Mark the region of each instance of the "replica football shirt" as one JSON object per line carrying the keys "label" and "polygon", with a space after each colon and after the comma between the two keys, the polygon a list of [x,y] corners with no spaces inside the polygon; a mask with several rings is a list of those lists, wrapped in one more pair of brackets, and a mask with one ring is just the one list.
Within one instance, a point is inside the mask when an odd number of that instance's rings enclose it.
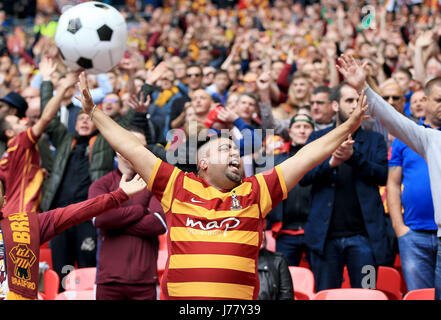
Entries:
{"label": "replica football shirt", "polygon": [[257,299],[259,290],[259,280],[257,272],[257,260],[262,238],[262,233],[265,223],[264,218],[269,211],[287,196],[285,181],[279,166],[267,171],[242,180],[241,184],[231,190],[220,191],[193,173],[186,173],[175,167],[158,159],[150,177],[147,188],[154,193],[163,206],[169,231],[167,235],[168,257],[161,285],[164,297],[168,299]]}
{"label": "replica football shirt", "polygon": [[40,156],[37,144],[38,139],[32,132],[31,128],[28,129],[8,141],[6,152],[0,161],[0,177],[3,181],[6,191],[6,205],[2,210],[6,215],[10,213],[23,212],[38,211],[40,202],[43,179],[43,175],[40,163]]}

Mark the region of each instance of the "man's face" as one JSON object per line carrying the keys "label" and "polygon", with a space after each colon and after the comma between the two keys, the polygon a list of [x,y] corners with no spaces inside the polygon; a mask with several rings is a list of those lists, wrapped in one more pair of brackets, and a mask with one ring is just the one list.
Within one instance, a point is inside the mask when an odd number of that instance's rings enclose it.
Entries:
{"label": "man's face", "polygon": [[206,87],[212,84],[214,80],[214,75],[216,70],[212,67],[204,67],[203,72],[203,76],[202,85]]}
{"label": "man's face", "polygon": [[316,62],[312,65],[314,66],[314,71],[313,75],[316,80],[324,80],[326,76],[327,71],[326,66],[326,62],[324,61],[320,62]]}
{"label": "man's face", "polygon": [[256,111],[256,106],[257,108],[256,102],[254,99],[248,96],[244,95],[242,95],[238,100],[237,104],[234,108],[234,110],[238,115],[240,117],[245,121],[251,121],[253,115]]}
{"label": "man's face", "polygon": [[225,138],[218,138],[209,142],[201,148],[206,148],[206,153],[202,156],[204,163],[198,162],[201,169],[206,171],[207,182],[226,190],[229,190],[237,186],[241,181],[243,174],[243,170],[239,150],[232,140]]}
{"label": "man's face", "polygon": [[277,61],[273,63],[271,68],[272,76],[273,80],[277,80],[278,77],[284,66],[284,63],[279,61]]}
{"label": "man's face", "polygon": [[102,109],[105,114],[113,119],[117,117],[119,114],[121,107],[119,96],[115,94],[107,94],[103,100],[102,105]]}
{"label": "man's face", "polygon": [[21,94],[28,104],[29,105],[33,99],[40,99],[40,93],[39,89],[31,87],[28,87],[24,89]]}
{"label": "man's face", "polygon": [[392,76],[393,78],[398,84],[401,88],[404,93],[408,92],[411,78],[407,77],[409,76],[403,72],[399,71],[401,72],[395,72]]}
{"label": "man's face", "polygon": [[191,67],[186,70],[187,83],[188,85],[191,90],[195,90],[200,88],[202,84],[202,71],[197,67]]}
{"label": "man's face", "polygon": [[108,76],[108,77],[113,89],[115,89],[115,92],[117,88],[118,90],[118,79],[116,75],[112,72],[109,72],[105,74]]}
{"label": "man's face", "polygon": [[431,122],[432,124],[438,128],[441,127],[441,86],[435,85],[434,85],[428,98],[425,110],[427,120]]}
{"label": "man's face", "polygon": [[359,96],[356,90],[353,88],[349,86],[343,86],[341,89],[341,96],[338,107],[338,114],[339,118],[342,123],[346,121],[348,119],[355,109],[357,105],[357,101]]}
{"label": "man's face", "polygon": [[198,60],[200,64],[205,65],[209,64],[212,59],[212,56],[210,50],[204,48],[200,50],[198,56]]}
{"label": "man's face", "polygon": [[212,101],[211,97],[209,93],[202,89],[199,89],[194,92],[192,99],[192,105],[197,115],[202,115],[207,113],[210,109],[212,102]]}
{"label": "man's face", "polygon": [[33,99],[29,102],[28,103],[28,107],[25,113],[26,118],[28,119],[28,123],[27,123],[29,127],[33,126],[38,120],[40,116],[40,99]]}
{"label": "man's face", "polygon": [[228,77],[226,73],[220,73],[215,76],[214,82],[216,86],[218,93],[224,93],[227,88],[229,81]]}
{"label": "man's face", "polygon": [[292,85],[292,92],[297,99],[303,99],[306,97],[310,90],[310,86],[308,80],[304,78],[296,78],[298,79],[294,79]]}
{"label": "man's face", "polygon": [[182,79],[186,77],[186,67],[185,63],[179,63],[175,65],[174,70],[175,75],[177,79]]}
{"label": "man's face", "polygon": [[[305,145],[306,142],[309,137],[309,136],[313,131],[314,129],[312,124],[304,121],[297,121],[292,124],[289,130],[289,134],[291,141],[293,145]],[[308,120],[307,116],[301,115],[300,117],[300,115],[295,118],[297,119],[304,120]]]}
{"label": "man's face", "polygon": [[170,90],[173,86],[174,77],[174,73],[170,70],[169,70],[165,72],[164,73],[160,78],[159,80],[160,84],[162,90]]}
{"label": "man's face", "polygon": [[18,118],[16,115],[7,115],[5,118],[5,119],[8,123],[13,133],[9,136],[11,137],[15,136],[27,130],[28,129],[27,120]]}
{"label": "man's face", "polygon": [[82,136],[88,136],[92,134],[96,129],[95,125],[88,115],[84,113],[82,113],[78,115],[75,127],[75,129],[81,137]]}
{"label": "man's face", "polygon": [[313,94],[310,101],[311,109],[311,115],[315,122],[322,124],[331,122],[332,118],[335,114],[335,112],[332,108],[332,106],[329,100],[329,95],[324,92],[320,92],[322,93]]}
{"label": "man's face", "polygon": [[381,89],[382,96],[384,100],[394,107],[395,109],[401,113],[403,113],[404,109],[405,100],[404,97],[401,92],[399,87],[395,85],[390,85]]}
{"label": "man's face", "polygon": [[425,110],[427,102],[427,98],[424,93],[425,92],[421,90],[413,93],[410,100],[410,110],[412,115],[416,118],[421,118],[425,116]]}

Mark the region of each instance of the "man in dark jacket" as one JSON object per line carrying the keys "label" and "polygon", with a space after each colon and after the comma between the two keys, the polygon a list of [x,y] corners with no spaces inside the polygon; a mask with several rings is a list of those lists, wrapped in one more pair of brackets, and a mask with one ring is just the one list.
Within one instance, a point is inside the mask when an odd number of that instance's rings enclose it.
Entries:
{"label": "man in dark jacket", "polygon": [[[268,216],[271,224],[271,228],[276,239],[276,251],[282,253],[287,260],[289,265],[294,266],[299,266],[301,258],[304,252],[309,259],[308,249],[305,242],[304,233],[304,228],[309,215],[311,186],[306,186],[296,185],[288,194],[288,198],[284,200],[271,211]],[[314,128],[314,123],[312,118],[306,114],[298,114],[293,116],[290,122],[289,133],[291,144],[289,148],[289,153],[281,153],[274,156],[274,164],[277,165],[294,155],[303,147]]]}
{"label": "man in dark jacket", "polygon": [[[369,266],[376,267],[385,263],[387,252],[384,211],[379,192],[379,185],[385,185],[387,178],[387,147],[384,139],[380,134],[359,128],[327,159],[304,176],[300,183],[302,185],[312,185],[312,198],[309,218],[305,228],[305,236],[307,244],[311,251],[311,267],[315,277],[316,291],[340,287],[345,263],[347,266],[352,287],[362,287],[362,281],[366,273],[364,267]],[[353,111],[359,96],[356,90],[346,84],[342,83],[332,91],[332,104],[337,114],[337,126],[345,122]],[[312,141],[324,135],[334,128],[329,128],[313,132],[308,141]]]}
{"label": "man in dark jacket", "polygon": [[[97,287],[96,296],[97,300],[123,300],[128,299],[156,300],[157,270],[158,246],[158,235],[166,232],[165,216],[160,203],[149,190],[145,189],[122,206],[111,211],[105,216],[98,217],[94,222],[99,231],[97,269]],[[118,169],[113,171],[94,182],[89,189],[89,198],[94,198],[99,195],[107,193],[117,189],[122,174],[126,174],[129,179],[136,174],[131,164],[118,153]],[[144,133],[140,129],[130,128],[131,132],[146,146],[147,145]]]}
{"label": "man in dark jacket", "polygon": [[258,259],[258,270],[260,285],[258,300],[294,300],[294,295],[293,284],[288,265],[286,260],[282,254],[278,252],[271,252],[265,249],[266,240],[263,232],[263,239]]}
{"label": "man in dark jacket", "polygon": [[[42,212],[83,201],[88,198],[88,189],[91,183],[114,169],[114,161],[115,153],[107,142],[99,133],[87,114],[80,111],[77,116],[75,127],[75,133],[70,133],[59,117],[55,117],[47,127],[46,132],[52,144],[56,148],[52,173],[43,186],[41,205]],[[77,226],[67,229],[51,240],[50,244],[54,269],[62,279],[66,275],[62,267],[76,265],[80,267],[96,267],[96,230],[91,221],[85,221]],[[54,89],[51,81],[43,81],[40,90],[42,112],[48,100],[52,97]]]}

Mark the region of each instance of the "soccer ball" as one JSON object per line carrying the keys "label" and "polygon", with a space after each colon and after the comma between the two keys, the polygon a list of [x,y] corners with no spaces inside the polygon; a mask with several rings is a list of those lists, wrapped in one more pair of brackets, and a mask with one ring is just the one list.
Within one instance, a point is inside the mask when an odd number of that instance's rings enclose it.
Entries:
{"label": "soccer ball", "polygon": [[128,35],[127,25],[122,15],[113,6],[98,2],[92,1],[82,3],[68,9],[59,17],[57,30],[55,36],[55,43],[66,66],[73,71],[80,69],[85,69],[86,73],[96,74],[106,72],[110,70],[120,62],[125,52]]}

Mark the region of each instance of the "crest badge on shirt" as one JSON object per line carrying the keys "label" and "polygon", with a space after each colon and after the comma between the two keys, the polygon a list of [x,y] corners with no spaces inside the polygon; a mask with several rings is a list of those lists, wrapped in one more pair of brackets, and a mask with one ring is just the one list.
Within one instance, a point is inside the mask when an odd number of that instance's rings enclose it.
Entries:
{"label": "crest badge on shirt", "polygon": [[[9,253],[11,259],[15,265],[14,272],[14,276],[18,278],[16,281],[22,286],[25,286],[25,282],[31,280],[31,274],[30,269],[37,259],[36,255],[29,248],[26,244],[19,244],[13,248]],[[29,287],[36,284],[27,284],[26,282],[26,286]]]}
{"label": "crest badge on shirt", "polygon": [[232,203],[231,210],[238,210],[242,209],[242,207],[239,200],[237,199],[237,195],[233,190],[232,199]]}

